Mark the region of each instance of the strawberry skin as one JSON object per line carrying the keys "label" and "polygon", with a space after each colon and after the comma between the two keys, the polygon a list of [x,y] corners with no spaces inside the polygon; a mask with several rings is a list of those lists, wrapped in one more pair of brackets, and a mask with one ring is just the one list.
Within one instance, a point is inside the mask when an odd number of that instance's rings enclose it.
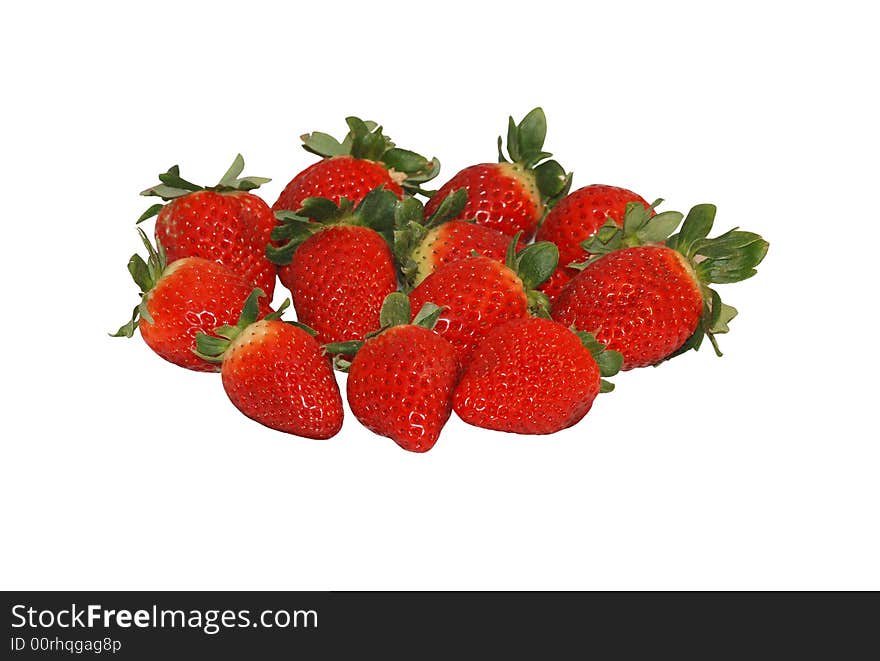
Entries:
{"label": "strawberry skin", "polygon": [[479,256],[448,263],[438,268],[410,293],[410,298],[413,311],[419,310],[425,303],[433,303],[444,308],[435,327],[435,331],[444,337],[455,349],[462,364],[466,364],[470,353],[491,329],[509,320],[527,317],[529,313],[526,291],[520,276],[504,264],[488,257]]}
{"label": "strawberry skin", "polygon": [[679,253],[669,248],[657,245],[625,248],[604,255],[584,268],[562,292],[552,308],[552,318],[565,325],[593,332],[598,340],[624,355],[623,370],[655,364],[676,351],[695,331],[703,313],[704,304],[699,285],[686,262]]}
{"label": "strawberry skin", "polygon": [[343,196],[357,205],[372,189],[382,186],[391,191],[400,199],[403,195],[403,189],[382,163],[346,156],[339,156],[322,160],[310,166],[294,177],[286,186],[272,207],[272,211],[283,210],[297,211],[307,197],[321,197],[330,199],[338,204]]}
{"label": "strawberry skin", "polygon": [[349,131],[341,143],[326,133],[315,132],[301,136],[304,150],[324,158],[302,171],[289,182],[273,206],[274,211],[298,211],[304,200],[313,197],[327,198],[339,205],[343,198],[357,206],[371,190],[383,187],[401,200],[405,188],[411,193],[419,190],[419,186],[437,176],[440,166],[438,159],[428,159],[414,152],[398,148],[375,122],[365,121],[353,116],[345,118]]}
{"label": "strawberry skin", "polygon": [[463,188],[467,191],[467,204],[457,219],[473,219],[478,224],[493,228],[509,236],[521,231],[527,239],[533,234],[543,213],[541,197],[533,175],[516,164],[504,163],[488,163],[467,167],[442,186],[426,205],[426,215],[433,214],[442,200],[455,190]]}
{"label": "strawberry skin", "polygon": [[316,331],[318,340],[323,343],[363,339],[367,333],[379,327],[379,313],[386,295],[397,289],[397,276],[391,251],[385,239],[375,231],[366,227],[342,224],[322,229],[308,238],[296,249],[289,264],[279,268],[281,283],[290,290],[298,320]]}
{"label": "strawberry skin", "polygon": [[159,176],[160,183],[141,192],[142,196],[160,197],[166,204],[154,204],[138,219],[138,223],[156,215],[155,239],[164,249],[169,263],[185,257],[200,257],[222,263],[260,289],[271,299],[274,291],[277,269],[264,253],[275,224],[275,218],[270,208],[262,199],[248,192],[271,180],[263,177],[240,177],[244,167],[244,158],[239,153],[218,184],[207,188],[182,179],[177,164]]}
{"label": "strawberry skin", "polygon": [[534,108],[517,124],[509,117],[507,137],[507,156],[503,153],[501,137],[498,141],[499,163],[484,163],[468,167],[460,171],[434,194],[425,209],[427,215],[433,215],[443,201],[455,191],[462,189],[467,190],[467,203],[461,213],[451,219],[472,220],[511,236],[521,232],[525,241],[531,238],[543,216],[570,188],[571,177],[557,161],[547,159],[552,155],[543,150],[547,129],[546,118],[541,108]]}
{"label": "strawberry skin", "polygon": [[[429,231],[411,256],[417,265],[417,269],[412,285],[418,285],[437,268],[445,264],[471,257],[474,253],[503,262],[510,242],[510,237],[503,233],[489,227],[470,222],[458,221],[448,221]],[[520,241],[517,245],[517,251],[526,246]]]}
{"label": "strawberry skin", "polygon": [[414,452],[426,452],[434,446],[452,411],[452,394],[457,382],[459,366],[455,350],[447,341],[429,329],[413,325],[404,325],[392,327],[367,340],[357,353],[350,367],[347,384],[347,396],[352,412],[362,424],[375,433],[391,438],[402,448]]}
{"label": "strawberry skin", "polygon": [[165,249],[170,263],[185,257],[199,257],[220,262],[243,277],[271,297],[274,291],[277,268],[265,257],[264,249],[276,222],[268,205],[257,196],[247,193],[222,193],[204,190],[170,201],[159,213],[156,224],[156,239]]}
{"label": "strawberry skin", "polygon": [[632,202],[638,202],[646,208],[650,206],[642,197],[631,191],[619,187],[595,184],[578,189],[560,200],[547,215],[537,232],[536,239],[550,241],[557,245],[560,255],[559,266],[556,272],[540,289],[554,302],[563,288],[578,271],[567,266],[573,262],[582,262],[590,255],[582,248],[581,243],[594,235],[609,217],[619,225],[622,224],[627,205]]}
{"label": "strawberry skin", "polygon": [[[192,352],[197,332],[212,333],[215,327],[235,323],[244,302],[253,289],[251,284],[221,264],[201,258],[193,257],[179,260],[169,265],[153,289],[146,294],[146,305],[153,322],[141,317],[139,321],[139,330],[145,342],[159,356],[172,363],[196,371],[218,371],[216,366],[201,359]],[[272,312],[265,298],[260,300],[260,317]]]}
{"label": "strawberry skin", "polygon": [[323,439],[332,437],[342,428],[343,414],[341,396],[330,364],[317,341],[302,328],[277,320],[263,320],[248,325],[230,344],[223,356],[221,373],[224,388],[233,404],[245,415],[270,428],[308,438]]}
{"label": "strawberry skin", "polygon": [[464,422],[483,428],[525,434],[549,434],[572,426],[585,416],[600,391],[600,370],[593,356],[577,336],[564,326],[553,321],[539,318],[527,318],[510,321],[492,330],[472,354],[454,394],[454,410]]}

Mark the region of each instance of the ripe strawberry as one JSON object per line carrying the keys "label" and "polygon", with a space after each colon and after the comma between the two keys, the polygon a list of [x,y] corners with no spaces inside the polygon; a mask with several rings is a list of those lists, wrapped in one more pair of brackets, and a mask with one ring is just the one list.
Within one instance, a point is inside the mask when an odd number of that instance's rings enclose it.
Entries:
{"label": "ripe strawberry", "polygon": [[297,211],[305,199],[312,197],[325,197],[338,204],[343,197],[357,204],[373,189],[383,186],[400,198],[405,190],[412,192],[418,190],[421,184],[434,178],[439,173],[440,163],[436,158],[430,160],[411,151],[397,148],[374,122],[363,121],[356,117],[348,117],[346,121],[351,131],[341,143],[327,134],[316,132],[302,136],[304,150],[324,158],[296,175],[287,185],[272,208],[276,211],[283,210]]}
{"label": "ripe strawberry", "polygon": [[380,188],[370,192],[356,208],[345,198],[337,205],[325,198],[307,198],[298,213],[278,212],[282,222],[272,234],[272,240],[285,243],[279,247],[268,245],[267,254],[279,267],[280,280],[291,292],[298,319],[315,330],[320,343],[361,340],[371,331],[378,327],[381,307],[386,296],[397,289],[397,274],[389,243],[392,239],[395,209],[399,201],[392,192]]}
{"label": "ripe strawberry", "polygon": [[258,299],[263,293],[255,289],[245,303],[237,323],[215,328],[216,337],[200,333],[197,337],[197,353],[204,359],[221,365],[223,387],[233,404],[248,417],[270,428],[308,438],[323,439],[332,437],[341,429],[343,418],[342,400],[330,362],[309,330],[299,324],[279,320],[280,312],[258,321]]}
{"label": "ripe strawberry", "polygon": [[698,349],[704,336],[708,336],[717,354],[721,356],[714,334],[728,332],[728,323],[738,312],[724,303],[709,284],[736,282],[751,277],[768,250],[768,243],[755,233],[733,230],[713,239],[706,238],[713,225],[716,207],[705,203],[692,208],[678,234],[661,244],[681,223],[682,213],[667,211],[652,217],[640,202],[628,204],[622,229],[611,220],[583,247],[595,256],[561,293],[552,310],[553,318],[565,324],[595,332],[597,339],[624,355],[624,370],[654,364],[693,348]]}
{"label": "ripe strawberry", "polygon": [[546,133],[546,118],[541,108],[534,108],[518,125],[509,117],[507,144],[510,161],[502,153],[502,139],[498,137],[499,163],[479,164],[468,167],[458,173],[432,196],[425,209],[429,215],[434,213],[442,201],[456,189],[463,188],[467,190],[467,203],[462,212],[456,219],[474,219],[477,224],[489,226],[511,236],[521,231],[526,239],[530,238],[546,212],[570,188],[571,178],[555,160],[546,160],[552,154],[542,151]]}
{"label": "ripe strawberry", "polygon": [[558,257],[557,248],[550,242],[535,243],[516,254],[515,247],[519,237],[514,237],[509,244],[506,264],[484,256],[471,257],[440,266],[410,293],[412,308],[418,310],[426,303],[431,302],[444,308],[434,329],[455,347],[462,364],[466,364],[470,353],[491,329],[511,319],[524,318],[531,313],[547,316],[549,307],[546,296],[534,289],[555,269]]}
{"label": "ripe strawberry", "polygon": [[[405,200],[399,205],[394,236],[394,251],[407,288],[411,288],[419,284],[439,266],[478,254],[500,261],[504,261],[510,240],[508,236],[494,229],[468,221],[448,220],[460,214],[466,203],[466,190],[459,189],[444,199],[431,216],[425,219],[422,204],[413,198]],[[519,242],[516,250],[524,248],[526,244]]]}
{"label": "ripe strawberry", "polygon": [[381,330],[363,342],[332,344],[325,347],[330,353],[355,354],[350,364],[347,385],[347,397],[352,412],[362,424],[375,433],[392,438],[401,448],[414,452],[426,452],[434,446],[452,410],[452,396],[459,374],[459,365],[454,348],[432,329],[441,309],[430,303],[425,305],[410,323],[411,314],[409,300],[405,294],[396,291],[387,297],[382,309]]}
{"label": "ripe strawberry", "polygon": [[[141,302],[133,309],[132,318],[115,333],[114,337],[132,337],[137,326],[147,345],[161,357],[176,365],[197,371],[217,371],[215,366],[193,354],[197,332],[210,333],[216,326],[234,323],[244,302],[253,289],[253,285],[220,263],[196,257],[183,258],[169,265],[162,244],[155,249],[143,231],[137,228],[148,252],[148,261],[136,254],[129,260],[128,269],[141,292]],[[258,312],[261,317],[271,312],[267,302],[261,299]]]}
{"label": "ripe strawberry", "polygon": [[622,357],[616,351],[608,351],[588,333],[575,332],[554,321],[538,318],[515,319],[493,329],[473,352],[454,394],[454,409],[462,420],[478,427],[522,434],[549,434],[572,426],[586,415],[598,393],[610,391],[614,387],[600,378],[614,375],[620,368]]}
{"label": "ripe strawberry", "polygon": [[560,253],[559,268],[540,289],[554,302],[562,288],[577,274],[577,270],[567,266],[572,263],[584,261],[590,255],[582,248],[582,243],[594,235],[609,218],[621,226],[627,204],[637,201],[646,208],[650,206],[642,197],[626,189],[613,186],[595,184],[578,189],[560,200],[547,215],[537,232],[536,239],[550,241],[556,244]]}
{"label": "ripe strawberry", "polygon": [[265,256],[264,249],[276,222],[271,210],[263,200],[248,192],[271,180],[260,177],[239,178],[244,166],[242,155],[237,155],[232,165],[216,186],[205,188],[182,179],[177,164],[159,176],[161,183],[142,192],[143,196],[157,196],[169,204],[154,204],[138,219],[139,223],[157,214],[155,233],[157,241],[163,245],[170,263],[185,257],[200,257],[220,262],[264,291],[271,298],[275,288],[276,268]]}

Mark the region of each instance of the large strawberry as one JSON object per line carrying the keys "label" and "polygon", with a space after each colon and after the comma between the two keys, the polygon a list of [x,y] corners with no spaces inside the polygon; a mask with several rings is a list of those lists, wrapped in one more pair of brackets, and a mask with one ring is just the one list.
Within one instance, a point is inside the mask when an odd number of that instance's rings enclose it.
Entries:
{"label": "large strawberry", "polygon": [[382,186],[395,193],[399,199],[405,190],[412,192],[418,190],[420,185],[436,177],[441,165],[436,158],[429,160],[414,152],[396,147],[375,122],[363,121],[356,117],[347,117],[346,121],[350,130],[342,143],[325,133],[316,132],[302,136],[304,150],[324,158],[296,175],[287,185],[273,206],[273,210],[298,210],[306,198],[323,197],[338,203],[343,197],[357,205],[371,190]]}
{"label": "large strawberry", "polygon": [[386,296],[397,289],[397,273],[390,246],[393,236],[395,211],[398,201],[393,192],[381,188],[372,191],[355,207],[344,197],[338,205],[326,198],[307,198],[297,212],[278,212],[281,223],[272,233],[272,239],[283,245],[266,247],[267,255],[278,265],[281,282],[290,290],[299,321],[316,330],[318,340],[322,343],[361,340],[368,333],[378,327],[381,307]]}
{"label": "large strawberry", "polygon": [[[121,327],[113,336],[118,337],[132,337],[137,327],[147,345],[162,358],[182,367],[198,371],[217,371],[217,367],[193,354],[197,332],[211,333],[215,327],[235,322],[244,303],[253,288],[252,284],[220,263],[196,257],[183,258],[169,264],[161,243],[155,249],[144,232],[137,228],[148,253],[146,262],[139,254],[132,255],[127,268],[140,290],[141,300],[133,311],[131,320]],[[266,300],[261,298],[258,310],[259,317],[272,312]]]}
{"label": "large strawberry", "polygon": [[549,304],[545,295],[535,290],[555,269],[558,257],[557,248],[550,242],[535,243],[516,254],[515,247],[519,237],[514,237],[509,243],[506,264],[485,256],[476,256],[445,264],[439,267],[410,293],[413,310],[419,310],[424,304],[431,302],[444,308],[434,329],[456,348],[462,364],[466,364],[469,355],[491,329],[509,320],[528,317],[530,313],[548,316]]}
{"label": "large strawberry", "polygon": [[768,250],[768,243],[756,234],[735,229],[712,239],[707,238],[713,224],[716,211],[715,205],[705,204],[693,206],[677,235],[666,240],[681,222],[682,214],[669,211],[652,216],[639,201],[628,205],[622,228],[611,220],[583,247],[594,256],[562,292],[552,308],[553,318],[567,325],[595,332],[597,339],[624,355],[624,369],[651,365],[690,349],[698,349],[704,337],[708,336],[717,354],[721,355],[714,335],[728,331],[728,323],[737,313],[736,309],[722,303],[720,297],[710,284],[736,282],[751,277]]}
{"label": "large strawberry", "polygon": [[333,436],[342,428],[343,412],[341,397],[330,362],[311,332],[302,325],[273,318],[258,320],[258,298],[264,294],[255,289],[248,298],[235,325],[225,325],[214,329],[216,337],[201,333],[197,335],[197,352],[200,357],[221,366],[223,387],[232,403],[245,415],[270,428],[308,438],[325,439]]}
{"label": "large strawberry", "polygon": [[517,125],[510,116],[507,137],[508,160],[502,152],[502,139],[498,137],[499,163],[484,163],[468,167],[458,173],[435,193],[426,206],[426,213],[433,214],[441,202],[455,190],[462,188],[467,190],[468,201],[458,219],[474,219],[476,223],[494,228],[510,236],[522,231],[525,240],[530,238],[546,212],[570,187],[571,177],[556,160],[546,160],[552,155],[542,150],[546,134],[546,118],[541,108],[535,108]]}
{"label": "large strawberry", "polygon": [[463,421],[479,427],[523,434],[549,434],[572,426],[586,415],[598,393],[612,390],[612,385],[601,378],[617,373],[622,363],[621,354],[607,350],[588,333],[573,331],[554,321],[535,317],[510,321],[492,330],[473,353],[465,368],[454,395],[454,410]]}
{"label": "large strawberry", "polygon": [[554,302],[561,290],[578,272],[568,264],[585,261],[589,256],[582,246],[583,242],[594,235],[609,218],[621,226],[628,203],[637,202],[646,207],[651,206],[642,197],[629,190],[614,186],[594,184],[579,189],[562,198],[547,215],[536,233],[536,240],[550,241],[556,244],[560,252],[559,266],[552,276],[540,288]]}
{"label": "large strawberry", "polygon": [[390,438],[403,448],[415,452],[426,452],[434,446],[452,410],[452,395],[458,379],[459,365],[454,347],[432,330],[441,310],[429,302],[412,319],[409,300],[405,294],[396,291],[387,297],[382,309],[381,329],[363,342],[332,344],[325,347],[328,352],[355,355],[348,368],[347,397],[352,413],[371,431]]}
{"label": "large strawberry", "polygon": [[154,204],[138,219],[138,223],[157,215],[155,233],[157,241],[163,245],[170,263],[184,257],[200,257],[220,262],[261,289],[271,298],[275,288],[276,268],[265,256],[264,248],[275,225],[275,220],[271,210],[262,199],[248,192],[271,180],[263,177],[239,177],[244,167],[244,160],[239,153],[229,169],[216,186],[206,188],[181,179],[177,164],[159,176],[161,183],[143,191],[140,195],[161,197],[168,204]]}

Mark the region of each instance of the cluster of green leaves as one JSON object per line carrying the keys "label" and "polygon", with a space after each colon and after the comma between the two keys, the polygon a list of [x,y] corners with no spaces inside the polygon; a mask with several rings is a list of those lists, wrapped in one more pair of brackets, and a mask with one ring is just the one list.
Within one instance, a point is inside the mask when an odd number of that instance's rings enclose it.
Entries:
{"label": "cluster of green leaves", "polygon": [[616,375],[622,367],[623,363],[623,357],[621,353],[617,351],[607,349],[605,345],[597,340],[592,333],[584,331],[580,331],[572,327],[572,331],[577,335],[584,347],[588,349],[599,367],[601,377],[603,377],[600,382],[600,392],[611,392],[614,388],[614,384],[605,380],[605,377],[610,377]]}
{"label": "cluster of green leaves", "polygon": [[[214,335],[210,335],[200,332],[196,334],[196,348],[192,351],[202,359],[217,364],[222,363],[223,357],[231,342],[236,338],[249,326],[259,320],[259,299],[267,296],[260,288],[254,288],[245,301],[241,312],[235,325],[222,325],[213,330]],[[276,311],[267,315],[262,319],[269,320],[279,320],[290,304],[290,300],[286,298]],[[306,326],[297,322],[289,321],[285,322],[302,328],[314,336],[314,331]]]}
{"label": "cluster of green leaves", "polygon": [[345,118],[350,131],[341,142],[328,134],[320,132],[314,132],[301,136],[304,150],[323,157],[350,156],[356,158],[380,162],[390,169],[406,174],[406,178],[402,185],[407,189],[418,191],[420,185],[434,178],[439,174],[440,162],[435,158],[429,159],[415,152],[397,147],[389,137],[383,134],[383,129],[375,122],[362,120],[354,116]]}
{"label": "cluster of green leaves", "polygon": [[167,265],[167,259],[164,249],[160,243],[155,248],[141,228],[136,228],[148,254],[148,259],[144,260],[139,254],[133,254],[128,263],[128,270],[139,289],[140,301],[134,308],[130,320],[111,335],[117,337],[132,337],[139,318],[143,318],[152,325],[153,319],[149,312],[147,305],[147,295],[161,277]]}
{"label": "cluster of green leaves", "polygon": [[505,261],[506,265],[517,274],[523,283],[526,293],[529,311],[532,315],[550,319],[550,302],[547,295],[536,289],[552,275],[558,265],[559,257],[559,252],[557,247],[554,243],[547,241],[536,242],[527,246],[518,252],[516,249],[522,233],[518,232],[512,239],[508,245]]}
{"label": "cluster of green leaves", "polygon": [[392,246],[394,242],[395,212],[400,202],[394,193],[381,187],[370,191],[356,207],[346,198],[342,198],[338,204],[326,198],[314,197],[305,199],[297,211],[279,211],[274,214],[279,223],[272,231],[271,238],[276,245],[267,245],[266,252],[268,259],[279,266],[289,264],[295,251],[303,241],[313,234],[331,225],[346,224],[368,227],[379,233]]}
{"label": "cluster of green leaves", "polygon": [[415,198],[407,197],[398,202],[395,212],[395,221],[392,248],[400,270],[405,289],[410,289],[413,285],[418,266],[413,258],[413,254],[431,230],[460,215],[464,209],[467,201],[467,190],[462,188],[454,191],[444,199],[432,215],[426,218],[423,204]]}
{"label": "cluster of green leaves", "polygon": [[[436,324],[444,308],[430,302],[426,302],[411,321],[411,307],[408,295],[403,292],[392,292],[386,296],[380,311],[380,327],[367,335],[365,340],[375,337],[392,327],[412,324],[432,330]],[[365,341],[354,340],[326,344],[323,349],[329,354],[334,356],[333,361],[335,367],[341,371],[347,371],[351,364],[349,357],[354,355],[361,349]]]}
{"label": "cluster of green leaves", "polygon": [[509,116],[507,135],[507,157],[503,150],[504,143],[502,137],[498,136],[498,154],[499,162],[506,163],[512,161],[527,170],[532,170],[545,207],[549,209],[571,189],[572,173],[566,173],[563,167],[555,160],[548,160],[553,154],[543,150],[547,129],[546,117],[542,108],[538,107],[530,111],[518,124]]}
{"label": "cluster of green leaves", "polygon": [[[159,197],[166,202],[182,197],[196,191],[209,190],[220,192],[247,191],[253,190],[272,180],[268,177],[240,177],[245,165],[242,155],[238,154],[229,168],[217,184],[211,187],[206,187],[187,181],[180,176],[180,170],[178,165],[174,165],[165,172],[159,175],[160,184],[151,187],[141,192],[141,196],[148,196]],[[140,216],[136,222],[140,223],[158,214],[165,205],[158,203],[151,206]]]}

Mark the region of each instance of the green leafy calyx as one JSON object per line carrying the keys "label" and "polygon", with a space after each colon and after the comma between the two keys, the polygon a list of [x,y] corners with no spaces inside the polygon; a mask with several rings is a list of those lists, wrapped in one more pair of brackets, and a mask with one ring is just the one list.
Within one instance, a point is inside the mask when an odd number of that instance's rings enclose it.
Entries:
{"label": "green leafy calyx", "polygon": [[572,174],[565,172],[564,168],[555,160],[549,160],[552,154],[543,150],[547,129],[546,116],[541,107],[532,109],[518,124],[509,116],[506,145],[507,155],[503,151],[504,142],[501,136],[498,137],[498,158],[501,163],[512,162],[519,165],[533,176],[547,211],[567,194],[571,186]]}
{"label": "green leafy calyx", "polygon": [[412,151],[396,147],[393,141],[383,133],[383,129],[377,123],[352,116],[345,119],[350,131],[341,142],[326,133],[314,132],[301,136],[305,150],[325,158],[348,156],[382,163],[389,169],[401,175],[401,186],[413,192],[420,192],[420,185],[434,178],[439,174],[440,164],[437,158],[428,159]]}
{"label": "green leafy calyx", "polygon": [[616,375],[622,367],[623,363],[623,357],[621,353],[617,351],[607,349],[605,345],[598,341],[593,334],[585,331],[579,331],[572,326],[572,331],[577,335],[584,347],[590,351],[599,368],[601,377],[603,377],[600,382],[600,393],[611,392],[614,388],[614,384],[605,380],[605,377],[610,377]]}
{"label": "green leafy calyx", "polygon": [[[187,181],[180,176],[179,165],[174,165],[165,172],[159,175],[160,183],[141,192],[141,196],[156,196],[167,202],[185,196],[196,191],[209,190],[222,193],[251,191],[272,180],[264,177],[240,177],[244,167],[244,159],[239,153],[227,171],[216,185],[211,187],[206,187]],[[135,221],[139,223],[158,214],[165,205],[157,203],[151,206]]]}
{"label": "green leafy calyx", "polygon": [[[411,307],[408,295],[402,292],[392,292],[386,296],[380,311],[380,327],[366,336],[366,340],[375,337],[396,326],[412,325],[419,326],[432,330],[436,324],[444,308],[427,301],[411,321]],[[339,360],[339,356],[346,357],[355,355],[363,345],[364,341],[356,340],[324,344],[324,349],[328,354],[335,355],[334,366],[341,371],[347,371],[350,361],[346,358]]]}
{"label": "green leafy calyx", "polygon": [[467,190],[462,188],[454,191],[443,200],[433,214],[425,218],[423,204],[414,198],[407,198],[400,202],[395,210],[393,238],[393,252],[398,263],[406,291],[414,286],[419,268],[415,255],[431,231],[460,215],[463,211],[467,201]]}
{"label": "green leafy calyx", "polygon": [[394,241],[395,217],[398,205],[403,204],[394,193],[380,186],[369,192],[356,208],[347,198],[342,198],[338,204],[326,198],[313,197],[303,200],[301,207],[296,211],[279,211],[274,214],[278,223],[270,235],[273,242],[266,247],[266,254],[269,260],[278,265],[288,265],[299,245],[314,234],[330,226],[344,224],[368,227],[377,232],[393,247]]}
{"label": "green leafy calyx", "polygon": [[522,232],[516,234],[508,245],[505,264],[516,273],[523,283],[526,293],[529,310],[532,315],[550,319],[550,300],[543,292],[537,291],[538,287],[552,275],[558,263],[559,255],[558,249],[554,243],[548,241],[536,242],[517,252],[516,248]]}
{"label": "green leafy calyx", "polygon": [[[224,355],[230,344],[249,326],[259,320],[259,298],[267,296],[260,288],[254,288],[243,304],[242,311],[235,325],[223,325],[214,329],[214,336],[199,332],[196,336],[196,348],[192,351],[202,359],[214,363],[222,363]],[[289,299],[284,301],[278,310],[265,316],[265,320],[278,320],[290,304]],[[305,328],[313,334],[311,329]]]}
{"label": "green leafy calyx", "polygon": [[149,323],[153,324],[153,319],[148,310],[148,295],[160,280],[167,266],[167,260],[164,249],[159,242],[155,248],[141,228],[136,228],[149,256],[146,261],[138,254],[133,254],[128,263],[128,270],[139,289],[140,295],[140,302],[134,307],[130,320],[110,336],[117,337],[132,337],[137,326],[139,318],[143,318]]}

